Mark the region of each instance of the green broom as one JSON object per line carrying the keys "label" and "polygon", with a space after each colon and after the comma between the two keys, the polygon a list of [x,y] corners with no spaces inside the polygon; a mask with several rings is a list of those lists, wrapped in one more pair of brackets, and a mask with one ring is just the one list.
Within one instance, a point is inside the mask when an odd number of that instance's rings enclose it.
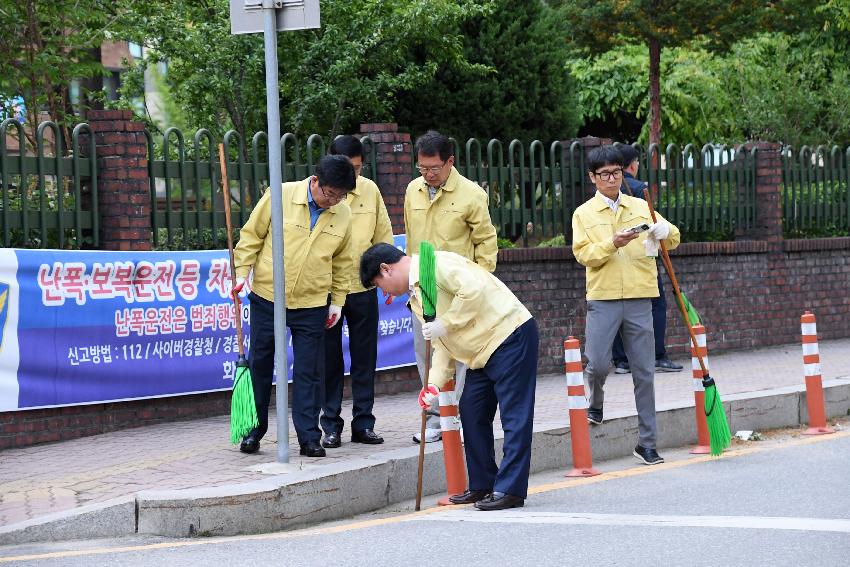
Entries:
{"label": "green broom", "polygon": [[[421,241],[419,248],[419,281],[422,298],[423,317],[426,322],[434,321],[436,314],[436,297],[437,293],[435,267],[435,252],[432,244],[426,241]],[[423,409],[421,413],[420,444],[418,467],[417,488],[415,510],[419,512],[421,503],[425,446],[425,438],[427,415],[427,411]],[[425,341],[425,386],[427,387],[430,370],[431,354],[431,344],[429,339]]]}
{"label": "green broom", "polygon": [[[234,323],[236,324],[239,355],[233,380],[231,411],[230,442],[236,444],[258,426],[258,419],[254,396],[252,380],[248,364],[244,354],[244,350],[241,319],[241,305],[238,293],[234,291],[233,298],[235,309]],[[230,196],[223,144],[219,144],[219,158],[221,171],[228,244],[231,271],[232,289],[236,287],[236,281],[231,220]]]}
{"label": "green broom", "polygon": [[[702,383],[705,391],[705,411],[710,441],[710,451],[712,455],[717,456],[731,443],[731,434],[724,408],[720,399],[714,379],[710,377],[702,356],[697,356],[703,375]],[[696,311],[681,291],[678,284],[666,246],[661,240],[662,261],[673,285],[674,293],[689,334],[695,352],[699,352],[697,342],[693,330],[693,325],[699,323],[699,317]],[[645,199],[649,207],[653,222],[657,222],[649,187],[645,192]]]}

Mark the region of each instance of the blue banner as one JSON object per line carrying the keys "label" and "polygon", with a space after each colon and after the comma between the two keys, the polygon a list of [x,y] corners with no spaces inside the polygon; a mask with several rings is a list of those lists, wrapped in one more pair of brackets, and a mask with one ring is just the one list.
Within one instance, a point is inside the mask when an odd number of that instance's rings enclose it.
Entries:
{"label": "blue banner", "polygon": [[[16,250],[0,250],[0,411],[95,403],[215,391],[230,389],[238,350],[235,323],[235,307],[230,299],[230,269],[227,251],[167,252],[135,252]],[[410,313],[402,296],[387,306],[379,295],[378,369],[415,364]],[[245,347],[248,351],[250,304],[247,300],[241,311]],[[347,373],[349,365],[348,329],[343,325],[343,346]],[[289,336],[289,373],[291,381],[292,354]],[[396,244],[404,247],[403,235],[396,237]]]}

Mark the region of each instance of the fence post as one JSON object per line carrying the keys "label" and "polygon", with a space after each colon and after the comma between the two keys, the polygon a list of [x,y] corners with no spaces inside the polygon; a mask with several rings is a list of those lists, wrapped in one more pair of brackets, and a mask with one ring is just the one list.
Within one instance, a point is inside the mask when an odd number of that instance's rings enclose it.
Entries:
{"label": "fence post", "polygon": [[151,203],[147,162],[147,146],[144,134],[144,124],[133,120],[132,112],[128,110],[90,110],[86,117],[95,137],[98,166],[98,205],[100,214],[101,250],[136,250],[143,251],[151,249]]}
{"label": "fence post", "polygon": [[[570,157],[570,148],[573,143],[578,142],[582,148],[582,156],[572,156],[576,159],[576,166],[582,170],[579,173],[582,180],[583,194],[577,195],[575,202],[579,205],[583,203],[594,194],[596,188],[591,181],[587,173],[586,167],[581,166],[587,162],[587,157],[592,150],[605,145],[610,145],[614,142],[609,138],[601,138],[593,136],[580,137],[561,141],[565,163],[569,163]],[[581,157],[581,161],[577,160]]]}
{"label": "fence post", "polygon": [[373,179],[379,187],[388,211],[393,227],[393,233],[398,234],[404,232],[404,198],[406,187],[412,179],[412,157],[411,138],[409,133],[399,132],[397,123],[370,123],[360,125],[360,134],[369,136],[376,145],[376,156],[377,170]]}
{"label": "fence post", "polygon": [[[735,240],[760,240],[768,242],[768,252],[782,252],[783,231],[782,190],[783,175],[782,171],[781,148],[780,144],[769,142],[751,142],[743,145],[743,149],[748,153],[755,153],[755,162],[754,166],[755,178],[755,222],[753,227],[748,229],[736,229]],[[745,191],[747,187],[743,187],[738,190]]]}

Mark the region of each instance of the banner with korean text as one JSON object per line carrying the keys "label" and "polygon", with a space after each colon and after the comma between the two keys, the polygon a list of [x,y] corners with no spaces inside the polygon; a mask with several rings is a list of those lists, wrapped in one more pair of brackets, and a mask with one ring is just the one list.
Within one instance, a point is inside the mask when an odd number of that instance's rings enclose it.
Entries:
{"label": "banner with korean text", "polygon": [[[159,252],[56,251],[2,249],[0,259],[0,411],[85,404],[196,393],[230,389],[237,351],[233,312],[235,308],[229,297],[230,273],[227,251]],[[387,306],[379,296],[378,369],[415,364],[410,316],[403,296]],[[247,299],[241,313],[248,350],[250,304]],[[347,326],[343,326],[343,345],[347,372],[348,368]],[[291,378],[292,351],[290,347],[288,358]]]}

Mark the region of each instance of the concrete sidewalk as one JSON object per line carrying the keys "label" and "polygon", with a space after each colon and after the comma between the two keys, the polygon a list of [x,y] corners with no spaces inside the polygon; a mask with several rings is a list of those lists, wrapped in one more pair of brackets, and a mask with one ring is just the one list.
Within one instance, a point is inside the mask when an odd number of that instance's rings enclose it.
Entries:
{"label": "concrete sidewalk", "polygon": [[[287,482],[341,475],[390,459],[407,463],[417,452],[410,435],[419,428],[419,412],[414,393],[378,398],[375,405],[376,429],[385,439],[384,445],[372,446],[349,443],[349,429],[344,430],[342,448],[328,450],[328,457],[319,459],[300,457],[292,426],[290,441],[291,464],[286,475],[272,464],[276,454],[274,419],[257,455],[244,455],[228,442],[229,416],[145,427],[63,442],[0,452],[0,544],[38,539],[38,535],[16,538],[15,534],[59,513],[66,518],[92,510],[96,513],[110,507],[110,514],[91,521],[112,524],[113,531],[140,529],[138,493],[164,498],[163,493],[141,492],[199,488],[198,498],[246,499]],[[724,401],[764,398],[766,391],[798,392],[804,384],[800,346],[796,344],[744,352],[733,352],[710,357],[711,370]],[[623,443],[634,445],[636,422],[630,375],[611,375],[606,388],[605,429],[594,428],[594,454],[602,437],[624,437]],[[534,431],[562,437],[568,422],[564,375],[539,376]],[[693,407],[690,360],[680,360],[686,370],[656,375],[656,397],[658,412]],[[850,386],[850,339],[820,342],[824,380]],[[682,411],[679,419],[685,426],[659,415],[660,448],[694,437],[692,411]],[[753,410],[752,420],[732,420],[732,429],[770,427],[770,404]],[[426,480],[442,472],[442,459],[431,458]],[[190,492],[169,492],[169,496],[184,502]],[[76,537],[89,537],[99,533],[96,526]],[[441,443],[429,445],[429,454],[441,451]],[[350,402],[343,407],[343,418],[350,418]],[[569,455],[558,455],[556,462],[568,462]],[[73,529],[63,537],[75,537]],[[841,400],[849,396],[842,389]],[[102,535],[112,535],[106,528]]]}

